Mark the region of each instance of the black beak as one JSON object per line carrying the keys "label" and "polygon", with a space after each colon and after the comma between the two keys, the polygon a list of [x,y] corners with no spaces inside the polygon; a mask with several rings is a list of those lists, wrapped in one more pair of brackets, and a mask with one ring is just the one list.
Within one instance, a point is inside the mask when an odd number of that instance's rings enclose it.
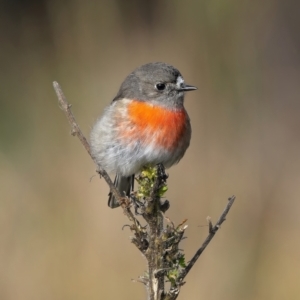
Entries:
{"label": "black beak", "polygon": [[197,87],[189,85],[184,84],[180,87],[179,91],[185,91],[183,92],[197,90]]}

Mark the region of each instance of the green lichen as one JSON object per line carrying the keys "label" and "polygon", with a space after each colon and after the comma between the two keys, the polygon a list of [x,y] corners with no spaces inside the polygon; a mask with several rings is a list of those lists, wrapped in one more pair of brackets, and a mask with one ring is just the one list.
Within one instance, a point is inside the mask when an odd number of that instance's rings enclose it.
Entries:
{"label": "green lichen", "polygon": [[[154,185],[156,181],[157,175],[157,167],[155,166],[151,166],[147,165],[149,166],[144,166],[140,174],[137,178],[138,184],[139,182],[139,187],[137,192],[137,196],[139,199],[143,199],[149,197],[150,197]],[[161,197],[165,194],[168,189],[168,188],[165,182],[159,189],[158,191],[158,195],[157,196]]]}
{"label": "green lichen", "polygon": [[186,266],[185,261],[185,257],[183,253],[180,253],[178,252],[175,259],[169,262],[169,266],[170,270],[168,271],[166,275],[171,284],[175,284],[176,283],[178,278],[181,273],[182,269],[184,269]]}

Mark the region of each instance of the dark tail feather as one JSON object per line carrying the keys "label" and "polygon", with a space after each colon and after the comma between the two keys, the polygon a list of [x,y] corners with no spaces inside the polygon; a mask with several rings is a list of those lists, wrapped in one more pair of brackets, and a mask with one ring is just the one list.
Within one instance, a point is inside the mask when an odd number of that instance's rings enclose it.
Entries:
{"label": "dark tail feather", "polygon": [[[122,196],[129,196],[134,187],[134,175],[127,177],[123,177],[117,174],[114,181],[114,184],[117,189],[121,195]],[[120,206],[119,202],[115,198],[112,194],[113,193],[109,193],[108,206],[111,208],[116,208]]]}

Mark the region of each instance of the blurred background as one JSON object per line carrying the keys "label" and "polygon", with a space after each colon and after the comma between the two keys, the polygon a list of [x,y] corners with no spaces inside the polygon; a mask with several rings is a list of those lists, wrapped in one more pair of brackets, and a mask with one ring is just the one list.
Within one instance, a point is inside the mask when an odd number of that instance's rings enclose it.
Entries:
{"label": "blurred background", "polygon": [[299,1],[215,0],[158,1],[136,0],[67,1],[1,0],[0,17],[0,300],[79,299],[145,299],[144,286],[130,281],[145,271],[146,261],[129,241],[130,231],[121,227],[128,222],[121,210],[110,210],[107,206],[108,186],[95,175],[95,167],[78,140],[70,136],[70,128],[58,104],[51,84],[55,79],[60,83],[86,136],[99,115],[114,97],[125,76],[139,65],[154,61],[163,61],[178,67],[187,83],[198,86],[198,91],[186,95],[186,108],[191,118],[193,133],[191,145],[181,162],[170,170],[168,198],[172,205],[166,215],[176,223],[188,218],[188,238],[182,245],[189,259],[207,235],[206,218],[209,214],[215,222],[233,193],[238,198],[221,229],[186,279],[187,283],[182,289],[180,299],[244,300],[273,299],[300,299],[300,132],[300,68]]}

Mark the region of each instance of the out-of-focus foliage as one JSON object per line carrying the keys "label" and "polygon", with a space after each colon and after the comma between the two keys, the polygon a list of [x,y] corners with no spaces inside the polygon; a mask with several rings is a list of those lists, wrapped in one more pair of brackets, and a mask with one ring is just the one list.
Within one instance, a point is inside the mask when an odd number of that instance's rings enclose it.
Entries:
{"label": "out-of-focus foliage", "polygon": [[61,85],[83,130],[87,135],[95,119],[111,101],[125,76],[137,66],[152,61],[163,61],[173,64],[182,72],[186,82],[198,86],[198,91],[187,95],[186,106],[191,118],[193,133],[191,145],[182,161],[170,170],[166,196],[172,204],[167,216],[177,223],[188,217],[188,238],[183,244],[187,261],[205,237],[208,229],[204,226],[207,214],[214,220],[219,216],[228,196],[236,194],[237,200],[221,230],[188,277],[181,293],[181,299],[220,299],[225,300],[300,299],[300,238],[300,154],[299,112],[300,74],[299,1],[248,1],[193,0],[179,1],[122,0],[110,1],[40,1],[2,0],[0,10],[0,256],[0,300],[79,299],[143,299],[145,293],[142,286],[134,284],[129,280],[143,273],[145,261],[127,239],[130,232],[120,230],[127,221],[120,210],[110,210],[107,206],[108,189],[103,180],[93,177],[95,168],[79,142],[69,135],[70,130],[63,114],[60,110],[52,86],[52,81],[57,80]]}

